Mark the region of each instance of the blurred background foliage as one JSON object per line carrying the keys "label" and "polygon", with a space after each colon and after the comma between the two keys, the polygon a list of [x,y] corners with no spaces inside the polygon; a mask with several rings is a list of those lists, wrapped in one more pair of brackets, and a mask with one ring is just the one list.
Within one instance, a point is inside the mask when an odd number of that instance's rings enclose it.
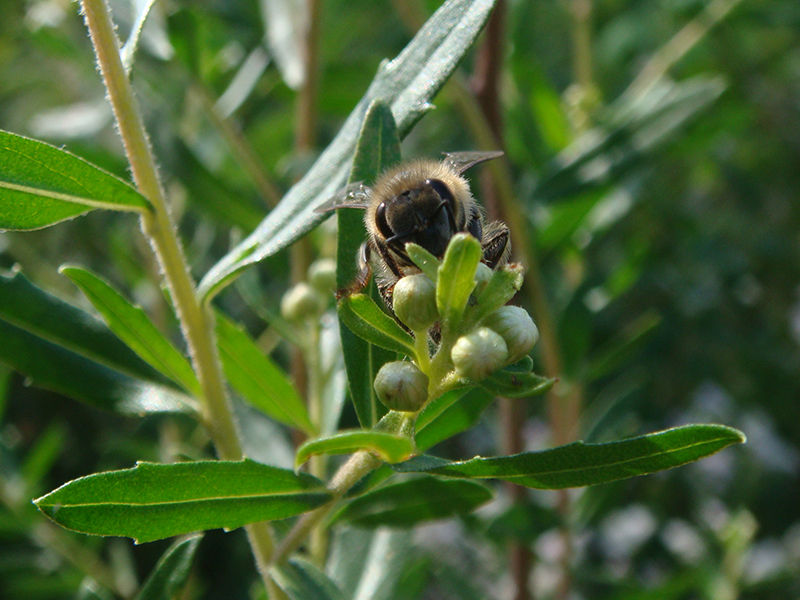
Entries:
{"label": "blurred background foliage", "polygon": [[[398,564],[394,583],[372,598],[788,599],[800,597],[800,121],[800,4],[795,0],[517,0],[505,2],[499,52],[490,69],[498,81],[494,113],[477,111],[472,90],[482,49],[476,49],[402,146],[406,157],[486,147],[489,129],[502,139],[515,205],[503,203],[502,182],[474,178],[477,197],[512,224],[532,283],[520,298],[543,329],[539,363],[562,378],[552,399],[489,410],[476,428],[444,444],[437,452],[457,458],[543,448],[575,438],[604,442],[688,422],[719,422],[744,430],[749,442],[684,468],[649,477],[560,494],[501,489],[499,500],[467,519],[446,521],[408,533],[384,532],[388,544],[416,549]],[[327,144],[364,92],[381,59],[395,57],[439,1],[320,0],[316,39],[319,80],[312,110],[298,108],[297,40],[267,35],[268,22],[285,32],[279,3],[268,0],[165,0],[153,6],[131,74],[196,279],[260,221]],[[68,480],[134,462],[203,456],[205,439],[190,421],[166,416],[136,420],[110,415],[27,385],[24,378],[0,365],[0,598],[130,597],[167,546],[162,542],[133,547],[128,541],[84,538],[51,528],[28,501]],[[4,0],[0,31],[0,128],[52,142],[126,178],[126,165],[77,5],[67,0]],[[157,323],[180,339],[157,283],[157,269],[132,215],[100,211],[33,234],[0,233],[0,268],[19,267],[36,284],[86,308],[86,303],[57,269],[64,262],[77,262],[101,274],[147,309]],[[292,349],[267,326],[291,277],[286,251],[251,270],[216,300],[226,313],[247,324],[279,362],[291,371]],[[208,533],[186,598],[249,598],[261,595],[243,533]],[[291,433],[247,415],[252,443],[275,463],[290,457]],[[138,2],[111,1],[121,38],[126,39]],[[311,234],[312,255],[331,255],[331,222]],[[353,551],[361,532],[341,532],[340,547]],[[355,426],[353,409],[344,410],[342,425]],[[311,126],[311,141],[297,134]]]}

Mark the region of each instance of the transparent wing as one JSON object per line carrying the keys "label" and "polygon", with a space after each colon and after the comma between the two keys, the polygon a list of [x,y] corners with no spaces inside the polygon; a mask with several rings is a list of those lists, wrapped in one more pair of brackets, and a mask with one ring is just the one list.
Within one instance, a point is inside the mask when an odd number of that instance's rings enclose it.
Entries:
{"label": "transparent wing", "polygon": [[445,164],[449,165],[459,174],[480,163],[489,160],[497,158],[503,155],[503,151],[489,151],[485,152],[479,151],[463,152],[446,153]]}
{"label": "transparent wing", "polygon": [[356,183],[350,184],[340,190],[319,206],[314,209],[314,213],[323,213],[332,211],[341,208],[350,208],[367,209],[371,193],[371,189],[360,182]]}

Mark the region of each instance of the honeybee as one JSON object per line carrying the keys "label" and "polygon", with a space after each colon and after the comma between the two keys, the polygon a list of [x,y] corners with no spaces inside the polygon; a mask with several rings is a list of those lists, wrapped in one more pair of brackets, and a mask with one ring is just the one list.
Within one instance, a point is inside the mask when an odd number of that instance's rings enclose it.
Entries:
{"label": "honeybee", "polygon": [[421,272],[406,254],[405,245],[410,242],[417,244],[438,258],[442,258],[450,240],[456,233],[467,232],[480,241],[483,249],[483,262],[493,269],[505,262],[510,252],[509,228],[501,221],[485,222],[481,210],[472,195],[467,180],[461,175],[468,169],[482,162],[502,156],[502,151],[447,153],[443,161],[417,160],[404,163],[382,174],[372,188],[359,184],[350,185],[315,211],[325,212],[341,208],[354,208],[365,209],[364,221],[368,236],[359,253],[359,275],[352,286],[339,292],[339,297],[360,290],[368,283],[371,272],[375,271],[377,288],[387,307],[392,310],[392,297],[394,285],[402,277]]}

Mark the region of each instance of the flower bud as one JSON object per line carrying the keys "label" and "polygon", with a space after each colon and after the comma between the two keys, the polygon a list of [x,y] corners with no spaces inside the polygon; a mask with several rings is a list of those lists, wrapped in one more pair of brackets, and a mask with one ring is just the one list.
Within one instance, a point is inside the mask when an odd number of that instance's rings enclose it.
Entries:
{"label": "flower bud", "polygon": [[539,336],[538,329],[527,311],[517,306],[506,305],[491,313],[483,320],[482,324],[500,335],[506,343],[509,355],[506,364],[517,362],[531,350],[538,340]]}
{"label": "flower bud", "polygon": [[381,402],[391,410],[414,412],[422,408],[427,399],[428,391],[428,378],[414,363],[403,361],[396,361],[384,364],[377,373],[374,383],[374,388]]}
{"label": "flower bud", "polygon": [[312,287],[320,291],[327,293],[336,288],[336,260],[329,258],[323,258],[315,261],[311,264],[308,270],[308,280]]}
{"label": "flower bud", "polygon": [[508,351],[505,341],[499,334],[486,327],[481,327],[459,338],[454,345],[451,351],[451,357],[455,368],[459,375],[466,377],[474,381],[480,381],[499,369],[507,363]]}
{"label": "flower bud", "polygon": [[419,274],[403,277],[396,283],[393,293],[393,310],[398,319],[413,331],[425,331],[439,319],[436,303],[436,289],[434,283],[426,275]]}
{"label": "flower bud", "polygon": [[288,321],[300,321],[319,317],[324,312],[327,302],[324,296],[307,283],[301,282],[288,290],[284,295],[281,301],[281,313]]}

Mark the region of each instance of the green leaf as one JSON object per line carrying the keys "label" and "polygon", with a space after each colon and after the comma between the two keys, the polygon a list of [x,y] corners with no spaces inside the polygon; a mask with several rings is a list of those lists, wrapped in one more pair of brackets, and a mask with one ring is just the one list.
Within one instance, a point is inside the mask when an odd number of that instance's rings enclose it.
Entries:
{"label": "green leaf", "polygon": [[680,83],[660,82],[638,97],[623,96],[598,117],[602,125],[587,132],[565,149],[543,175],[534,193],[536,198],[551,199],[569,196],[616,181],[650,154],[660,149],[679,129],[706,109],[721,95],[726,86],[720,78],[696,77]]}
{"label": "green leaf", "polygon": [[432,16],[395,60],[383,63],[366,93],[350,115],[337,136],[313,166],[250,236],[245,239],[209,271],[199,286],[202,297],[214,295],[243,269],[283,249],[317,225],[322,217],[313,211],[343,187],[350,171],[350,163],[364,118],[373,100],[381,100],[390,106],[401,138],[408,134],[412,127],[431,106],[429,102],[445,82],[479,34],[494,5],[494,0],[448,0]]}
{"label": "green leaf", "polygon": [[191,572],[191,566],[199,544],[202,539],[202,534],[184,540],[180,540],[173,544],[162,556],[134,600],[170,600],[181,596],[180,592],[184,587]]}
{"label": "green leaf", "polygon": [[250,404],[278,421],[300,429],[309,435],[315,435],[315,430],[309,419],[307,410],[292,384],[281,369],[265,356],[248,334],[222,314],[217,314],[217,340],[224,372],[231,386]]}
{"label": "green leaf", "polygon": [[477,296],[477,305],[480,310],[474,317],[478,320],[482,319],[492,312],[503,306],[512,299],[517,292],[521,289],[523,281],[523,267],[517,263],[502,266],[494,271],[486,285]]}
{"label": "green leaf", "polygon": [[460,233],[454,236],[449,243],[439,271],[436,292],[437,306],[441,319],[443,337],[455,326],[460,323],[470,295],[475,287],[475,273],[482,256],[482,249],[480,243],[472,235]]}
{"label": "green leaf", "polygon": [[157,0],[137,0],[131,2],[136,12],[133,24],[128,38],[120,51],[121,58],[126,72],[129,76],[132,68],[141,33],[148,15],[151,9]]}
{"label": "green leaf", "polygon": [[313,564],[301,558],[293,558],[283,565],[271,567],[270,574],[273,579],[290,600],[345,600],[345,596],[332,580]]}
{"label": "green leaf", "polygon": [[[378,371],[383,364],[395,358],[394,352],[388,352],[382,347],[363,339],[348,327],[341,325],[345,318],[340,312],[340,334],[351,399],[361,426],[368,429],[375,425],[385,413],[385,406],[378,401],[372,385]],[[371,186],[381,173],[400,161],[400,144],[395,122],[390,109],[385,103],[376,101],[368,109],[359,138],[350,179],[350,183],[361,182]],[[337,284],[339,289],[349,288],[359,275],[356,257],[365,239],[365,231],[363,221],[363,210],[346,208],[337,211]],[[379,298],[374,282],[368,285],[371,298]],[[392,322],[388,327],[396,330],[396,324]]]}
{"label": "green leaf", "polygon": [[415,439],[418,448],[423,451],[459,433],[475,426],[480,419],[483,412],[494,400],[496,396],[479,387],[474,388],[463,388],[450,391],[427,405],[420,415],[417,422],[417,431]]}
{"label": "green leaf", "polygon": [[410,356],[414,356],[414,345],[413,338],[405,331],[390,317],[368,296],[364,294],[355,294],[341,298],[338,303],[339,315],[341,319],[353,333],[372,344]]}
{"label": "green leaf", "polygon": [[494,478],[537,489],[560,489],[598,484],[647,474],[679,466],[713,454],[732,444],[745,442],[745,436],[740,431],[720,425],[687,425],[623,441],[601,444],[587,444],[579,442],[540,452],[532,452],[497,458],[477,458],[460,462],[451,462],[429,456],[420,456],[392,467],[401,472],[422,472],[457,478]]}
{"label": "green leaf", "polygon": [[88,270],[75,266],[62,266],[60,272],[65,275],[80,289],[95,308],[103,317],[111,330],[140,357],[164,375],[181,386],[196,397],[201,396],[200,385],[188,360],[158,329],[140,307],[133,305],[108,283]]}
{"label": "green leaf", "polygon": [[194,400],[167,384],[166,379],[139,357],[104,324],[95,317],[68,304],[34,286],[18,272],[10,276],[0,275],[0,360],[26,376],[34,385],[57,392],[99,408],[127,415],[140,415],[155,412],[193,412]]}
{"label": "green leaf", "polygon": [[352,430],[340,432],[328,437],[306,441],[297,451],[295,463],[298,468],[312,456],[319,454],[345,454],[362,450],[366,450],[375,454],[383,461],[389,463],[395,463],[405,460],[415,452],[415,446],[413,440],[381,431]]}
{"label": "green leaf", "polygon": [[142,213],[150,208],[150,203],[129,184],[72,154],[39,141],[0,131],[0,229],[25,230],[43,228],[99,208]]}
{"label": "green leaf", "polygon": [[406,243],[406,251],[411,259],[434,284],[438,283],[439,271],[441,263],[435,256],[422,247],[412,242]]}
{"label": "green leaf", "polygon": [[43,513],[62,527],[91,535],[131,537],[140,543],[192,532],[217,528],[234,529],[249,523],[281,519],[306,512],[328,501],[330,497],[322,482],[312,476],[247,460],[236,462],[214,461],[168,464],[138,463],[135,468],[91,475],[70,482],[34,502]]}
{"label": "green leaf", "polygon": [[507,368],[496,372],[480,383],[481,387],[496,396],[511,398],[522,398],[535,396],[543,394],[550,390],[557,380],[553,378],[549,378],[529,372],[523,372]]}
{"label": "green leaf", "polygon": [[467,481],[442,480],[434,477],[422,477],[384,486],[366,493],[350,502],[336,515],[336,519],[345,519],[358,526],[373,527],[381,526],[410,527],[421,522],[451,517],[456,515],[469,513],[492,498],[494,494],[491,488],[477,482]]}

